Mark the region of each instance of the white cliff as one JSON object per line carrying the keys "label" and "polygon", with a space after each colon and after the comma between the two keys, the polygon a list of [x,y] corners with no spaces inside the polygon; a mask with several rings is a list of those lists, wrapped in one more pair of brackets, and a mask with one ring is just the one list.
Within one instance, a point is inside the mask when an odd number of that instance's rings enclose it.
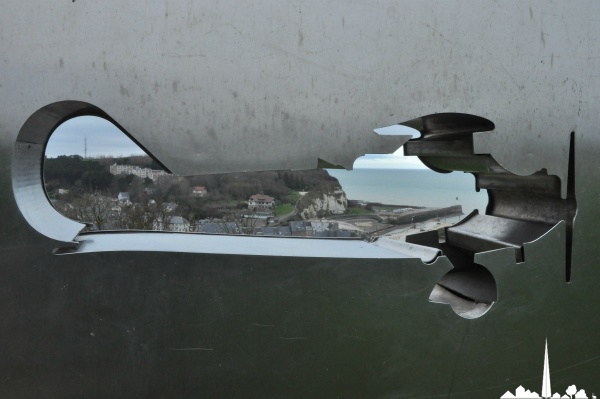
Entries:
{"label": "white cliff", "polygon": [[334,214],[342,214],[346,211],[347,205],[347,198],[345,192],[338,187],[335,188],[326,187],[315,190],[308,193],[298,201],[297,210],[303,219],[309,219],[321,217]]}

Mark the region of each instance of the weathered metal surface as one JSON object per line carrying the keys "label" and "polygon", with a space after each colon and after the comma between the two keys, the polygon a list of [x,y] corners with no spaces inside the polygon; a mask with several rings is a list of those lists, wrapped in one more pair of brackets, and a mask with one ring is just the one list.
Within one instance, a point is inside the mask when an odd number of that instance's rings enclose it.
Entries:
{"label": "weathered metal surface", "polygon": [[476,177],[476,190],[487,189],[489,200],[485,215],[479,215],[477,210],[457,224],[445,229],[445,239],[433,243],[429,234],[411,236],[407,240],[414,243],[426,243],[438,248],[445,248],[450,251],[448,255],[457,267],[476,266],[467,258],[477,253],[508,247],[515,249],[516,262],[523,262],[522,244],[537,240],[562,220],[566,222],[566,263],[565,272],[566,280],[570,282],[573,239],[573,229],[577,208],[575,180],[575,160],[576,154],[575,133],[571,133],[568,157],[568,169],[566,178],[562,180],[547,173],[546,167],[528,176],[515,175],[504,168],[490,155],[473,153],[474,132],[490,131],[495,127],[490,121],[473,115],[454,113],[442,113],[421,117],[403,124],[419,130],[420,137],[407,142],[404,147],[405,155],[416,155],[429,167],[442,173],[460,170],[472,173]]}
{"label": "weathered metal surface", "polygon": [[[558,160],[548,173],[564,176],[566,143],[559,145],[568,133],[589,123],[596,97],[598,46],[595,39],[598,27],[593,17],[600,6],[593,2],[577,4],[536,2],[459,2],[448,8],[443,2],[345,1],[334,6],[317,1],[285,3],[265,0],[242,5],[230,0],[211,4],[194,0],[181,7],[153,1],[123,6],[122,2],[45,2],[34,7],[16,0],[7,1],[1,19],[3,93],[11,100],[3,102],[4,123],[13,138],[33,111],[62,99],[90,102],[111,116],[175,173],[186,174],[215,171],[315,167],[316,156],[335,164],[350,165],[356,155],[390,149],[397,142],[372,138],[371,129],[438,112],[465,112],[493,120],[497,134],[475,140],[477,152],[489,152],[516,174],[530,174],[542,167],[546,156]],[[518,135],[520,147],[528,160],[504,146]],[[252,155],[242,161],[238,149]],[[179,139],[163,141],[167,133]]]}
{"label": "weathered metal surface", "polygon": [[[541,387],[541,354],[544,338],[549,338],[556,391],[573,384],[598,392],[600,321],[594,316],[600,295],[598,288],[599,216],[598,111],[600,43],[599,3],[503,2],[445,2],[347,1],[339,3],[262,1],[203,3],[50,1],[37,4],[8,0],[0,14],[0,221],[1,397],[395,397],[498,397],[524,380]],[[53,249],[68,246],[79,228],[53,216],[41,189],[41,174],[30,173],[42,160],[26,153],[41,155],[45,138],[63,119],[86,112],[113,119],[172,171],[181,174],[226,171],[315,167],[317,159],[347,166],[361,153],[395,150],[406,137],[376,137],[371,129],[442,112],[470,113],[494,122],[493,133],[474,133],[473,152],[490,155],[508,172],[525,176],[544,169],[562,183],[536,182],[536,190],[561,188],[560,198],[568,198],[570,133],[575,131],[574,190],[577,202],[546,235],[524,246],[524,263],[516,265],[513,248],[474,254],[472,260],[492,272],[498,299],[482,317],[469,320],[427,299],[452,266],[447,256],[425,266],[419,259],[347,259],[340,257],[281,257],[135,251],[54,255]],[[572,231],[572,283],[565,283],[566,237]]]}
{"label": "weathered metal surface", "polygon": [[[72,252],[81,253],[118,252],[155,252],[221,254],[256,256],[262,255],[283,258],[291,257],[330,258],[361,259],[395,259],[418,258],[415,254],[416,250],[411,251],[409,246],[405,248],[401,246],[391,247],[376,245],[357,239],[325,239],[224,235],[200,235],[193,233],[185,234],[154,232],[125,232],[115,233],[84,234],[77,238],[78,248]],[[433,260],[438,251],[427,247],[420,253],[429,260]]]}

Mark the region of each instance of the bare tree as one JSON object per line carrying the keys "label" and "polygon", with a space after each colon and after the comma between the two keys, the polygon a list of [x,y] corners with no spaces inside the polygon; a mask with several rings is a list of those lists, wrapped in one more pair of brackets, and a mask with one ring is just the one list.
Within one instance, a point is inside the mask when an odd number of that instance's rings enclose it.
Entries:
{"label": "bare tree", "polygon": [[120,214],[120,224],[122,229],[139,230],[152,230],[154,221],[154,216],[152,210],[148,205],[136,204],[122,207]]}
{"label": "bare tree", "polygon": [[104,230],[109,219],[111,210],[113,205],[113,201],[106,197],[96,194],[84,194],[80,196],[72,198],[70,202],[58,209],[63,215],[72,219],[85,223],[94,225],[96,230]]}
{"label": "bare tree", "polygon": [[166,205],[161,201],[159,200],[153,203],[149,203],[144,207],[146,215],[145,222],[148,230],[155,230],[162,231],[168,229],[169,221],[171,217],[171,213]]}

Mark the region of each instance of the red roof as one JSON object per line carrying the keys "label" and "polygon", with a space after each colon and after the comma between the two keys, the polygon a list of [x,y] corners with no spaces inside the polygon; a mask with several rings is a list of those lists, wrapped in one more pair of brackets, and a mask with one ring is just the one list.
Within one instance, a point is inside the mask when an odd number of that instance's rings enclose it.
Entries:
{"label": "red roof", "polygon": [[266,195],[260,194],[255,194],[250,197],[250,200],[256,201],[273,202],[274,200],[274,198]]}

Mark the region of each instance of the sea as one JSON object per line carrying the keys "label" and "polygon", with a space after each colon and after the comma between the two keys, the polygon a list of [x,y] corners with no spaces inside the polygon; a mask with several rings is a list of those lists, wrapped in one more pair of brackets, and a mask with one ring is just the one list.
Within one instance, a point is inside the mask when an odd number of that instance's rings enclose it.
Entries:
{"label": "sea", "polygon": [[461,205],[465,215],[477,209],[484,214],[488,199],[486,189],[476,193],[475,186],[475,180],[472,174],[461,172],[454,172],[446,174],[438,173],[428,169],[364,169],[355,169],[351,171],[335,169],[328,169],[329,174],[337,178],[346,194],[348,199],[396,205],[427,207],[446,207],[454,205]]}

